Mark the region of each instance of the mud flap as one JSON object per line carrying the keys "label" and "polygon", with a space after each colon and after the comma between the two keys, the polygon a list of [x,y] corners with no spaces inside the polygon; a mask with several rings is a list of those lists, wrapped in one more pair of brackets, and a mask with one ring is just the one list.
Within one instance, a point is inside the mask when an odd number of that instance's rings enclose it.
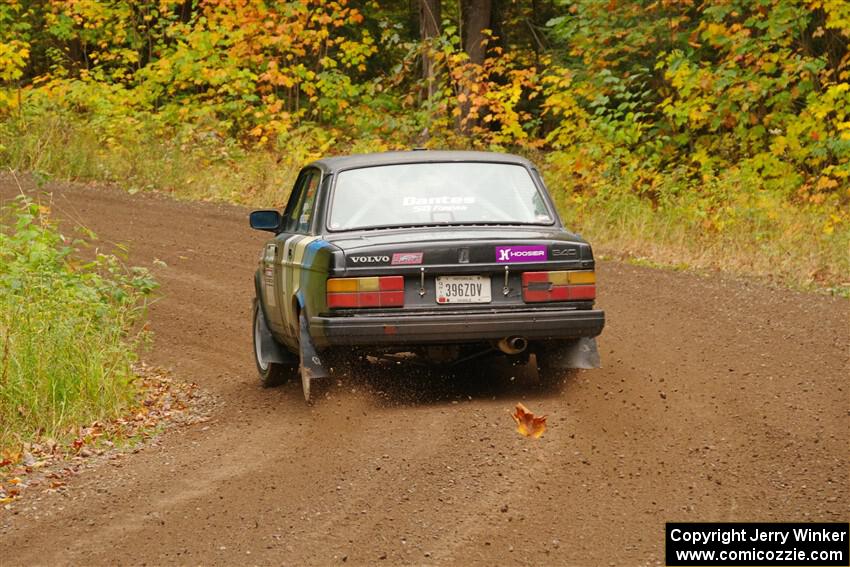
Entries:
{"label": "mud flap", "polygon": [[595,338],[588,337],[584,337],[570,342],[550,350],[547,353],[551,364],[560,369],[569,369],[573,368],[584,369],[589,369],[600,368],[601,364],[600,357]]}
{"label": "mud flap", "polygon": [[302,313],[299,318],[300,328],[299,344],[300,354],[300,371],[301,375],[303,392],[306,401],[310,402],[311,390],[311,382],[316,379],[325,379],[329,378],[329,374],[316,350],[310,335],[306,316]]}
{"label": "mud flap", "polygon": [[283,348],[274,338],[269,330],[261,307],[259,307],[259,316],[261,320],[259,327],[260,337],[260,354],[265,364],[272,363],[290,365],[295,363],[294,356]]}

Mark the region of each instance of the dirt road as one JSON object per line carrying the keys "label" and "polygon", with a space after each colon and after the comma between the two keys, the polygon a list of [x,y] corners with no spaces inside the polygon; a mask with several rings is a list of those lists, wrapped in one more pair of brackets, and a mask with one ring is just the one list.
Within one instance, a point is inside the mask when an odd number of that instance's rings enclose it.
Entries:
{"label": "dirt road", "polygon": [[[297,382],[266,391],[259,386],[252,360],[250,338],[251,275],[263,236],[248,229],[245,209],[97,189],[53,185],[55,213],[93,228],[104,241],[130,244],[132,262],[147,266],[160,259],[168,266],[155,268],[164,295],[150,313],[156,342],[146,359],[211,392],[221,401],[210,422],[168,433],[159,444],[73,479],[67,495],[28,495],[12,513],[0,511],[0,564],[192,564],[655,565],[663,563],[664,521],[847,521],[850,511],[848,474],[850,309],[849,301],[769,288],[717,276],[705,277],[603,262],[598,267],[600,303],[609,322],[599,342],[604,369],[580,372],[555,389],[540,389],[530,373],[503,368],[480,368],[477,374],[452,377],[385,371],[346,380],[314,407],[305,406]],[[548,433],[537,442],[517,436],[508,413],[517,401],[550,417]],[[18,192],[9,178],[0,178],[3,199]]]}

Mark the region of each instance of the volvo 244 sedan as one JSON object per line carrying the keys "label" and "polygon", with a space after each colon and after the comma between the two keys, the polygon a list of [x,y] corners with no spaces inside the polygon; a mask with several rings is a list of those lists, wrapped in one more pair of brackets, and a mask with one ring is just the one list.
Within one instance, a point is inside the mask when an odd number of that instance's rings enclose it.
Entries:
{"label": "volvo 244 sedan", "polygon": [[596,285],[594,257],[589,243],[563,227],[537,168],[524,157],[487,152],[409,151],[324,158],[307,165],[300,173],[284,210],[260,210],[250,213],[250,227],[274,234],[262,248],[256,273],[253,336],[255,359],[263,384],[271,386],[300,374],[305,397],[309,402],[312,382],[328,378],[330,368],[346,357],[403,357],[444,364],[459,363],[485,356],[508,356],[527,363],[532,352],[542,380],[557,378],[567,368],[595,368],[600,364],[595,339],[604,327],[604,311],[594,308]]}

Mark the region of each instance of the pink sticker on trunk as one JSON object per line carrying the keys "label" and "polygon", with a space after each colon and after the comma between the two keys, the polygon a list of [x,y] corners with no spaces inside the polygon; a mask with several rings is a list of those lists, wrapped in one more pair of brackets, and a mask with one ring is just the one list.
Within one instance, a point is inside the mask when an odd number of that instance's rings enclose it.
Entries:
{"label": "pink sticker on trunk", "polygon": [[413,253],[393,253],[391,264],[394,265],[417,265],[422,263],[423,257],[423,252],[417,252]]}

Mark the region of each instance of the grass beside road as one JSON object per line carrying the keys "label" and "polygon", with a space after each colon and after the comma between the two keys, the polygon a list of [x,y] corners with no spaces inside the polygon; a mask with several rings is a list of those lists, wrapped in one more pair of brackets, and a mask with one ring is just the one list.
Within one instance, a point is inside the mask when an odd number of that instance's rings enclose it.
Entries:
{"label": "grass beside road", "polygon": [[156,284],[144,269],[127,268],[117,256],[81,250],[93,240],[91,232],[78,239],[70,239],[60,233],[50,217],[49,206],[21,196],[0,208],[0,449],[13,447],[37,437],[60,439],[71,434],[73,428],[118,416],[134,399],[137,389],[132,368],[143,333],[135,330],[145,311],[146,301]]}
{"label": "grass beside road", "polygon": [[263,203],[269,207],[284,204],[291,184],[301,167],[311,156],[307,149],[311,144],[293,140],[287,151],[276,155],[269,152],[249,152],[234,142],[221,138],[214,133],[195,130],[164,136],[153,125],[141,123],[125,128],[109,125],[100,127],[65,113],[44,113],[31,118],[11,118],[0,122],[0,168],[32,174],[37,182],[53,180],[112,183],[132,193],[143,191],[159,191],[184,199],[224,201],[249,205]]}
{"label": "grass beside road", "polygon": [[695,214],[687,196],[660,208],[624,192],[588,203],[571,204],[567,195],[559,207],[564,222],[588,238],[597,254],[630,262],[660,268],[706,272],[719,271],[792,288],[850,297],[850,225],[845,223],[827,235],[822,228],[829,223],[829,213],[784,209],[770,218],[766,215],[757,215],[728,224],[723,230],[706,229],[702,220]]}

